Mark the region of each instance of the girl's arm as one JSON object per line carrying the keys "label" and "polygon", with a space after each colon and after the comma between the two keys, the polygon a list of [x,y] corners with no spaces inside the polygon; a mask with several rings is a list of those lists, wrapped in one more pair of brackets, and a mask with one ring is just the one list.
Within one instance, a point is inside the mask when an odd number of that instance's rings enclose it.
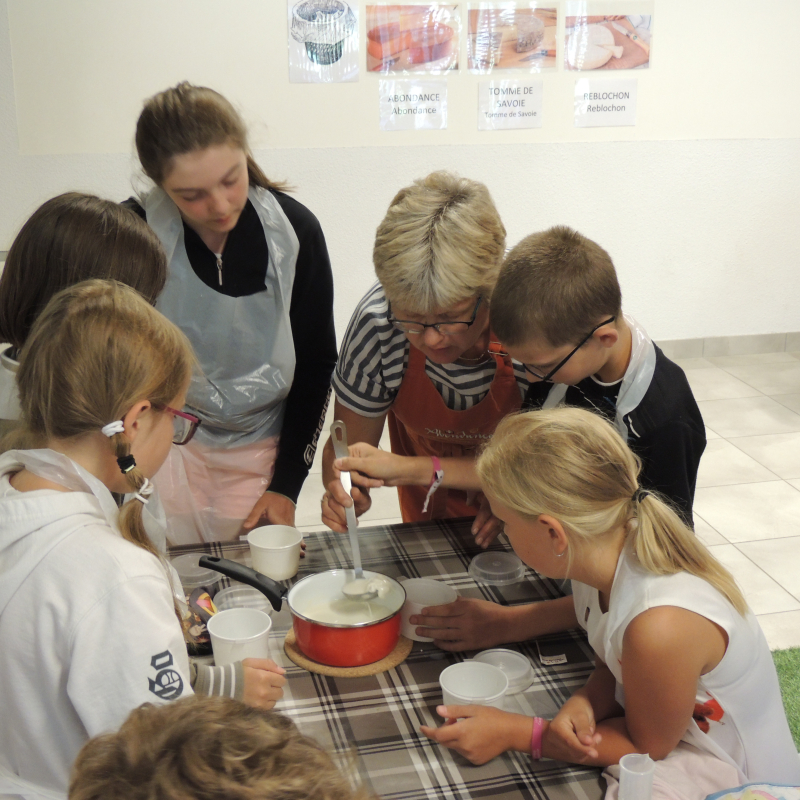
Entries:
{"label": "girl's arm", "polygon": [[[624,716],[610,716],[601,720],[603,711],[614,711],[610,706],[595,709],[598,716],[594,731],[600,738],[586,758],[567,758],[597,767],[616,764],[623,755],[633,752],[649,753],[654,760],[663,759],[676,747],[688,728],[693,714],[699,677],[717,666],[724,655],[728,639],[723,630],[707,619],[690,611],[671,606],[662,606],[643,612],[629,624],[624,635],[622,666],[625,700]],[[574,707],[568,708],[572,697],[546,730],[544,754],[553,757],[565,758],[565,753],[581,751],[575,745],[576,736],[570,733],[568,720],[576,716]]]}
{"label": "girl's arm", "polygon": [[[433,476],[433,462],[429,456],[403,456],[394,454],[365,443],[358,443],[350,446],[350,458],[338,459],[332,464],[340,471],[353,471],[352,479],[354,484],[368,487],[372,485],[369,479],[381,481],[383,485],[390,486],[414,485],[429,486]],[[475,471],[475,458],[442,458],[441,462],[444,473],[443,487],[471,491],[480,491],[481,487]]]}

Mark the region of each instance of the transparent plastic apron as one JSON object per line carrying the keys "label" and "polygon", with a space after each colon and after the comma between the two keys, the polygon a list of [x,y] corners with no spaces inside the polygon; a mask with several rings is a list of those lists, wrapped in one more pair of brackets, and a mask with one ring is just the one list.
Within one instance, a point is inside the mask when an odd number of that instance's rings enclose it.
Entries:
{"label": "transparent plastic apron", "polygon": [[[644,329],[631,316],[623,315],[629,327],[632,337],[631,357],[618,394],[616,407],[615,426],[627,442],[629,432],[624,418],[637,408],[649,388],[655,370],[656,358],[655,349],[652,341]],[[554,408],[563,403],[569,384],[554,384],[550,390],[542,408]]]}
{"label": "transparent plastic apron", "polygon": [[[50,449],[38,449],[34,450],[12,450],[2,455],[3,467],[9,461],[19,464],[32,473],[44,479],[51,481],[72,491],[83,492],[93,495],[97,500],[104,517],[114,534],[121,536],[118,523],[119,509],[109,489],[97,478],[65,455]],[[170,583],[173,595],[183,610],[186,604],[179,576],[169,561],[161,558],[161,564]],[[67,529],[62,536],[51,543],[52,547],[76,529]],[[37,552],[34,556],[37,564],[46,553]],[[29,574],[30,570],[26,570],[24,574]]]}
{"label": "transparent plastic apron", "polygon": [[168,279],[156,307],[188,336],[198,358],[200,369],[193,377],[187,397],[187,408],[204,422],[191,443],[175,448],[154,480],[168,516],[173,544],[234,538],[271,479],[287,396],[294,378],[295,356],[289,313],[299,243],[293,228],[274,197],[265,189],[250,187],[249,198],[257,212],[265,234],[269,256],[264,290],[245,297],[229,297],[207,286],[196,275],[186,254],[183,223],[176,206],[161,189],[155,189],[143,200],[148,222],[165,247],[169,263]]}

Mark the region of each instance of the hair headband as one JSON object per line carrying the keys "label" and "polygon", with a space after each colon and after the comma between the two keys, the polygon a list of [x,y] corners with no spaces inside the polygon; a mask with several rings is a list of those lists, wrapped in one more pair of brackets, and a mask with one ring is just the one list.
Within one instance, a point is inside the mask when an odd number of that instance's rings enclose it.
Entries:
{"label": "hair headband", "polygon": [[124,424],[122,420],[117,420],[106,425],[102,427],[101,432],[105,435],[110,438],[119,433],[124,433]]}
{"label": "hair headband", "polygon": [[631,499],[634,503],[638,504],[641,503],[642,499],[650,493],[646,490],[639,487],[634,493]]}

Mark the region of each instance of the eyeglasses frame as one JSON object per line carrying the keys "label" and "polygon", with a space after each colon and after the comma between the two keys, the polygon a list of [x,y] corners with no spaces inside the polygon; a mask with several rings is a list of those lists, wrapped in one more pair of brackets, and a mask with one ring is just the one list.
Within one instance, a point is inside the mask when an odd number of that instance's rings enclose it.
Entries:
{"label": "eyeglasses frame", "polygon": [[[388,307],[388,318],[393,327],[405,333],[417,336],[425,334],[425,329],[432,328],[438,333],[443,336],[448,336],[457,335],[457,333],[448,333],[440,331],[440,326],[445,325],[458,324],[465,325],[467,329],[473,325],[476,319],[479,308],[483,300],[483,296],[479,296],[473,311],[470,321],[458,320],[428,324],[414,321],[397,319],[392,316],[391,305],[387,299]],[[415,325],[423,328],[423,331],[409,331],[398,327],[399,324]]]}
{"label": "eyeglasses frame", "polygon": [[178,443],[173,437],[173,444],[180,446],[187,444],[194,436],[197,430],[202,423],[200,419],[194,415],[181,411],[165,405],[153,404],[153,407],[158,410],[165,411],[189,421],[192,425],[186,438]]}
{"label": "eyeglasses frame", "polygon": [[526,363],[521,362],[525,370],[536,378],[539,382],[552,382],[552,378],[574,355],[594,334],[597,330],[606,325],[612,323],[616,320],[617,314],[613,316],[594,327],[579,343],[575,348],[552,369],[543,376],[535,369]]}

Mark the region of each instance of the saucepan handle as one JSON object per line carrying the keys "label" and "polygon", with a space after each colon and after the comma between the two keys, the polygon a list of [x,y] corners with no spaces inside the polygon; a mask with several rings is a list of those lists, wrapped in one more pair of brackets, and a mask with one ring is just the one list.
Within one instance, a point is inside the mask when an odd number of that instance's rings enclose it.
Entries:
{"label": "saucepan handle", "polygon": [[284,586],[263,574],[251,568],[232,560],[211,556],[202,556],[199,561],[199,566],[216,571],[228,577],[250,586],[262,592],[267,598],[275,611],[280,611],[283,598],[288,591]]}

